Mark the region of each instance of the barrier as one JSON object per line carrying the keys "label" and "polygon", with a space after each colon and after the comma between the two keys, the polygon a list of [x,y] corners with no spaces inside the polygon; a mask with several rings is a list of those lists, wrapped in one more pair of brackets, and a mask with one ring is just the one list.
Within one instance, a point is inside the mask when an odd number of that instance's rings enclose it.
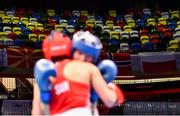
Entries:
{"label": "barrier", "polygon": [[[106,111],[107,112],[106,113],[110,114],[116,114],[123,115],[121,114],[128,115],[159,115],[179,115],[180,113],[180,102],[164,102],[144,101],[126,101],[124,104],[108,110],[108,112]],[[32,100],[2,100],[0,101],[2,105],[1,108],[1,115],[29,115],[31,114],[32,104]],[[105,112],[102,111],[101,112],[105,113]],[[103,109],[105,110],[107,110],[107,109]],[[118,112],[118,113],[116,112],[117,110]]]}
{"label": "barrier", "polygon": [[138,101],[129,101],[124,104],[124,108],[123,108],[125,116],[126,115],[176,115],[180,114],[180,102],[154,102]]}
{"label": "barrier", "polygon": [[1,115],[30,115],[31,113],[32,105],[32,101],[30,100],[3,100],[2,102],[1,111]]}

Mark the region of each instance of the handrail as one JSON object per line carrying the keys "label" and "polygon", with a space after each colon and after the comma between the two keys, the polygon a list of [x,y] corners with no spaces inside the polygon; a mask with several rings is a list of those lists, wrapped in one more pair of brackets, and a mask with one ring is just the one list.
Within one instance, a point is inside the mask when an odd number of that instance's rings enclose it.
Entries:
{"label": "handrail", "polygon": [[167,78],[161,78],[147,79],[143,79],[129,80],[123,80],[125,79],[121,80],[113,80],[114,83],[119,84],[136,84],[149,83],[153,83],[164,82],[179,81],[180,81],[180,77],[171,77]]}

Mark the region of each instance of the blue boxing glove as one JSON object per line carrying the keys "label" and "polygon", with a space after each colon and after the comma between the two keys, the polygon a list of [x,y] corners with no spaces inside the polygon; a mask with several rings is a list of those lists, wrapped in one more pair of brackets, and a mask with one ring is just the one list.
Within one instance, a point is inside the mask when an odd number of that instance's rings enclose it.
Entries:
{"label": "blue boxing glove", "polygon": [[118,71],[116,64],[112,61],[110,60],[105,60],[101,61],[98,65],[98,67],[102,75],[107,83],[113,82],[111,81],[114,80],[117,75]]}
{"label": "blue boxing glove", "polygon": [[34,74],[35,78],[40,90],[40,97],[42,102],[46,104],[48,104],[50,102],[51,96],[50,92],[52,87],[50,81],[49,82],[49,77],[51,76],[55,77],[56,76],[56,72],[54,63],[52,61],[45,59],[41,59],[37,61],[34,68]]}
{"label": "blue boxing glove", "polygon": [[[116,64],[112,61],[110,60],[104,60],[102,61],[97,65],[105,81],[108,83],[112,82],[112,80],[114,80],[118,72]],[[92,103],[94,103],[98,101],[99,97],[96,92],[92,89],[91,92],[91,98],[90,98]]]}

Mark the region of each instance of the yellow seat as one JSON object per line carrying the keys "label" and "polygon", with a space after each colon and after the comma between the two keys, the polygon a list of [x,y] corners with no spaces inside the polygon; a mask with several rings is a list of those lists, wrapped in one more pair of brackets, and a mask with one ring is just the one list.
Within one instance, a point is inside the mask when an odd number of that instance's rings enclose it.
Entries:
{"label": "yellow seat", "polygon": [[88,16],[88,11],[86,10],[81,10],[80,13],[80,15],[84,16]]}
{"label": "yellow seat", "polygon": [[46,35],[44,34],[39,34],[38,36],[38,40],[44,41],[43,40],[45,39]]}
{"label": "yellow seat", "polygon": [[22,34],[22,29],[19,27],[14,27],[13,30],[13,32],[17,34],[18,35]]}
{"label": "yellow seat", "polygon": [[64,29],[64,27],[62,25],[58,24],[55,25],[55,30],[60,31],[58,32],[62,32]]}
{"label": "yellow seat", "polygon": [[113,28],[114,24],[113,21],[106,21],[106,25],[110,27],[111,28]]}
{"label": "yellow seat", "polygon": [[168,50],[170,50],[177,51],[175,50],[179,49],[179,41],[177,40],[171,40],[170,42],[169,40],[169,45]]}
{"label": "yellow seat", "polygon": [[122,30],[120,26],[113,26],[113,31],[121,32]]}
{"label": "yellow seat", "polygon": [[3,28],[3,32],[9,33],[8,34],[12,32],[12,28],[8,26],[4,26]]}
{"label": "yellow seat", "polygon": [[32,33],[28,35],[28,39],[34,41],[35,43],[38,39],[37,35]]}
{"label": "yellow seat", "polygon": [[180,21],[178,21],[177,24],[177,28],[180,28]]}
{"label": "yellow seat", "polygon": [[7,19],[3,20],[3,24],[4,22],[6,24],[12,22],[9,20],[5,20]]}
{"label": "yellow seat", "polygon": [[179,15],[179,11],[177,9],[176,11],[171,11],[171,13],[170,11],[171,17],[177,17],[178,19]]}
{"label": "yellow seat", "polygon": [[127,23],[127,25],[134,27],[136,26],[135,20],[128,20]]}
{"label": "yellow seat", "polygon": [[0,38],[7,38],[8,34],[7,32],[0,32]]}
{"label": "yellow seat", "polygon": [[56,14],[54,9],[48,9],[47,12],[48,16],[52,17],[56,15],[54,14]]}
{"label": "yellow seat", "polygon": [[19,21],[19,17],[11,17],[11,21],[15,24],[17,24]]}
{"label": "yellow seat", "polygon": [[11,18],[8,16],[3,16],[2,19],[3,23],[7,23],[11,22]]}
{"label": "yellow seat", "polygon": [[147,25],[150,26],[151,25],[152,26],[156,26],[156,22],[154,18],[148,18],[147,21]]}
{"label": "yellow seat", "polygon": [[140,41],[143,45],[145,42],[149,42],[149,36],[142,36],[140,37]]}
{"label": "yellow seat", "polygon": [[72,25],[68,25],[67,27],[66,25],[66,30],[71,33],[74,33],[75,31],[75,27]]}
{"label": "yellow seat", "polygon": [[36,29],[40,30],[40,31],[44,29],[43,24],[39,23],[36,23],[35,26]]}
{"label": "yellow seat", "polygon": [[114,31],[110,31],[110,36],[111,38],[120,39],[120,32]]}
{"label": "yellow seat", "polygon": [[31,30],[33,30],[35,28],[35,24],[33,23],[28,23],[26,24],[26,28],[27,28]]}
{"label": "yellow seat", "polygon": [[5,11],[0,10],[0,17],[1,19],[4,15],[5,17]]}
{"label": "yellow seat", "polygon": [[132,29],[133,27],[129,25],[125,25],[123,28],[123,30],[128,32],[132,31]]}
{"label": "yellow seat", "polygon": [[159,24],[167,25],[167,19],[165,18],[159,18],[158,21]]}
{"label": "yellow seat", "polygon": [[20,20],[22,23],[27,24],[29,23],[29,19],[26,17],[22,17]]}
{"label": "yellow seat", "polygon": [[116,17],[117,15],[117,14],[116,10],[111,10],[107,13],[109,13],[109,16]]}
{"label": "yellow seat", "polygon": [[92,29],[95,25],[93,20],[87,20],[86,23],[87,28],[88,27],[92,27]]}

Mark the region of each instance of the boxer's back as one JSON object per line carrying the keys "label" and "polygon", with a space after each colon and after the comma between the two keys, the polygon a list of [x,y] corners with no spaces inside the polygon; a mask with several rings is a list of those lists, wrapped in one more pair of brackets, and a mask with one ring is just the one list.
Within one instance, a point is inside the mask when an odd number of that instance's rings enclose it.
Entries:
{"label": "boxer's back", "polygon": [[56,80],[53,85],[52,94],[52,98],[50,106],[51,108],[51,114],[55,114],[63,112],[69,110],[73,108],[84,107],[90,106],[90,100],[89,102],[90,92],[90,85],[91,69],[88,67],[91,67],[89,63],[79,61],[71,60],[63,60],[65,61],[58,62],[56,63],[57,75]]}

